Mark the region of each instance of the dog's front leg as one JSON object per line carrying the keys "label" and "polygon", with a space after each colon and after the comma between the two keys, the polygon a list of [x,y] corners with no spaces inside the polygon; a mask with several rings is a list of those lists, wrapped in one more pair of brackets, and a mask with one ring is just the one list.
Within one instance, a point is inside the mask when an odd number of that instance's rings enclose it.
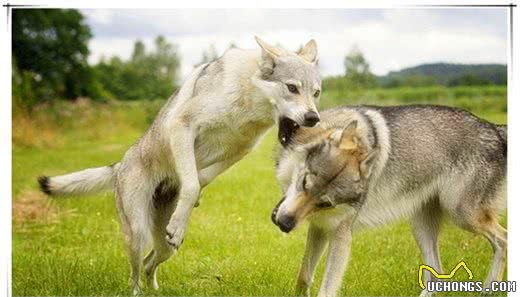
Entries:
{"label": "dog's front leg", "polygon": [[328,251],[326,268],[318,296],[319,297],[335,297],[341,285],[343,276],[350,256],[352,235],[351,220],[346,220],[331,234]]}
{"label": "dog's front leg", "polygon": [[305,251],[301,268],[298,277],[296,287],[296,296],[310,296],[310,289],[313,281],[314,275],[315,270],[321,256],[326,245],[328,240],[324,230],[319,229],[317,226],[311,223],[309,227]]}
{"label": "dog's front leg", "polygon": [[185,127],[176,127],[171,131],[175,131],[175,136],[171,140],[170,146],[173,157],[176,172],[179,179],[180,189],[176,208],[166,228],[167,233],[166,238],[169,244],[175,248],[179,248],[183,241],[189,218],[194,206],[197,202],[200,191],[200,186],[194,149],[194,138],[190,130]]}

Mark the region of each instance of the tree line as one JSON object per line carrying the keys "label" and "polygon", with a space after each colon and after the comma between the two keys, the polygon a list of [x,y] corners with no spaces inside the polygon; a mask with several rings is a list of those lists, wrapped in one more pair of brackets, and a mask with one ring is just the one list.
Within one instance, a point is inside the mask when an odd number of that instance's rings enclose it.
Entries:
{"label": "tree line", "polygon": [[88,43],[92,37],[92,33],[83,16],[79,11],[71,9],[13,9],[13,36],[12,44],[13,54],[13,98],[16,105],[31,107],[36,104],[59,99],[73,100],[80,97],[88,97],[94,100],[108,100],[112,99],[127,100],[167,98],[175,90],[180,66],[180,58],[175,45],[167,42],[161,35],[155,39],[153,48],[147,50],[143,42],[136,40],[131,57],[126,61],[118,57],[104,58],[94,65],[89,65],[87,59],[90,53]]}
{"label": "tree line", "polygon": [[383,76],[377,76],[372,73],[368,62],[360,50],[355,45],[344,59],[345,74],[341,76],[328,78],[324,81],[329,87],[336,88],[373,88],[415,87],[422,87],[438,85],[451,87],[456,86],[489,85],[507,85],[507,69],[506,65],[496,64],[478,64],[472,65],[464,64],[442,63],[424,64],[413,67],[406,68],[398,71],[393,71]]}
{"label": "tree line", "polygon": [[[149,50],[142,41],[136,41],[130,58],[126,60],[116,57],[103,58],[93,66],[88,63],[89,50],[88,43],[92,37],[92,33],[83,16],[79,11],[71,9],[14,9],[12,18],[13,44],[13,97],[15,105],[31,107],[36,104],[59,99],[73,100],[80,97],[88,97],[94,100],[117,100],[166,99],[175,91],[180,65],[180,56],[175,44],[168,43],[164,37],[158,36]],[[368,62],[359,48],[355,47],[345,56],[344,63],[345,75],[325,78],[323,83],[328,88],[343,90],[408,86],[412,87],[438,85],[453,86],[464,85],[507,84],[506,65],[460,65],[443,63],[424,65],[405,69],[382,76],[377,76],[372,73]],[[216,47],[212,46],[202,54],[201,64],[218,58]],[[229,47],[236,47],[233,43]]]}

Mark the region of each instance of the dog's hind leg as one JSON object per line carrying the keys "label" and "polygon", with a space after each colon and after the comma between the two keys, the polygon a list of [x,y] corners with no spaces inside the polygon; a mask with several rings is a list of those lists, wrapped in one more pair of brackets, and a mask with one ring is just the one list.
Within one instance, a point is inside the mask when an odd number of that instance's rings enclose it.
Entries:
{"label": "dog's hind leg", "polygon": [[484,288],[490,288],[492,282],[501,280],[505,269],[507,253],[507,231],[499,224],[497,210],[499,201],[497,196],[497,190],[493,191],[486,190],[486,187],[490,188],[491,182],[480,181],[481,187],[475,187],[468,190],[462,195],[455,209],[452,209],[451,217],[452,221],[462,228],[474,233],[483,235],[490,243],[493,249],[493,256],[488,274],[484,284]]}
{"label": "dog's hind leg", "polygon": [[166,227],[175,208],[176,190],[175,186],[172,185],[165,181],[162,181],[157,187],[153,196],[152,215],[152,226],[153,248],[144,261],[144,269],[147,282],[147,285],[157,290],[159,287],[156,274],[157,272],[158,266],[172,256],[175,250],[173,248],[166,240],[164,234]]}
{"label": "dog's hind leg", "polygon": [[493,256],[488,274],[484,283],[484,288],[490,288],[492,282],[501,280],[504,272],[507,258],[507,231],[499,224],[495,212],[489,209],[478,209],[476,214],[469,216],[471,217],[471,221],[461,227],[474,233],[483,235],[490,243],[493,249]]}
{"label": "dog's hind leg", "polygon": [[134,295],[141,295],[141,290],[140,277],[144,252],[150,238],[148,204],[150,203],[153,192],[150,187],[151,183],[143,180],[143,177],[139,170],[129,170],[118,177],[118,181],[116,185],[116,199],[122,226],[126,241],[131,269],[130,284]]}
{"label": "dog's hind leg", "polygon": [[147,284],[150,288],[151,287],[156,290],[160,288],[157,280],[157,270],[159,265],[170,258],[174,254],[175,250],[169,244],[166,240],[164,236],[164,228],[162,228],[160,232],[154,233],[153,238],[153,248],[147,256],[144,261],[144,267]]}
{"label": "dog's hind leg", "polygon": [[483,228],[482,233],[488,240],[492,246],[494,254],[493,257],[488,275],[484,284],[484,288],[490,288],[492,281],[501,281],[504,272],[507,259],[507,230],[502,227],[496,220],[494,223],[490,224],[485,228]]}
{"label": "dog's hind leg", "polygon": [[[440,228],[441,216],[441,210],[437,196],[421,206],[421,207],[414,215],[411,219],[411,223],[413,230],[414,237],[421,252],[424,263],[425,264],[431,267],[440,274],[442,271],[442,267],[439,255],[438,240],[438,236]],[[430,272],[426,271],[425,275],[423,280],[425,284],[432,281],[437,281]],[[432,294],[425,289],[421,294],[421,296],[427,296]]]}

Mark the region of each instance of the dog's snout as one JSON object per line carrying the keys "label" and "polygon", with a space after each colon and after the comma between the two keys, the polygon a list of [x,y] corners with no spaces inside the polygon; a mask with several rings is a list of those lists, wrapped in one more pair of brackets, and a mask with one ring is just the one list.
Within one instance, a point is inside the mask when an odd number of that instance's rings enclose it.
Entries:
{"label": "dog's snout", "polygon": [[304,126],[311,127],[312,127],[317,123],[320,121],[319,115],[315,112],[314,111],[310,111],[304,114]]}
{"label": "dog's snout", "polygon": [[282,216],[278,218],[277,223],[282,232],[288,233],[295,227],[296,223],[296,221],[294,217],[292,216]]}

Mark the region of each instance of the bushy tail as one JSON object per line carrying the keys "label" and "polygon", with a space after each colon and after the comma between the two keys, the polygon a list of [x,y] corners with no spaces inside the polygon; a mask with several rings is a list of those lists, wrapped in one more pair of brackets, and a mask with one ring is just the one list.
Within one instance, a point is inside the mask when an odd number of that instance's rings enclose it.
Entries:
{"label": "bushy tail", "polygon": [[40,189],[45,193],[52,196],[79,195],[93,193],[105,190],[113,190],[115,174],[119,166],[119,162],[110,166],[91,168],[59,176],[50,177],[46,176],[42,176],[38,178]]}

